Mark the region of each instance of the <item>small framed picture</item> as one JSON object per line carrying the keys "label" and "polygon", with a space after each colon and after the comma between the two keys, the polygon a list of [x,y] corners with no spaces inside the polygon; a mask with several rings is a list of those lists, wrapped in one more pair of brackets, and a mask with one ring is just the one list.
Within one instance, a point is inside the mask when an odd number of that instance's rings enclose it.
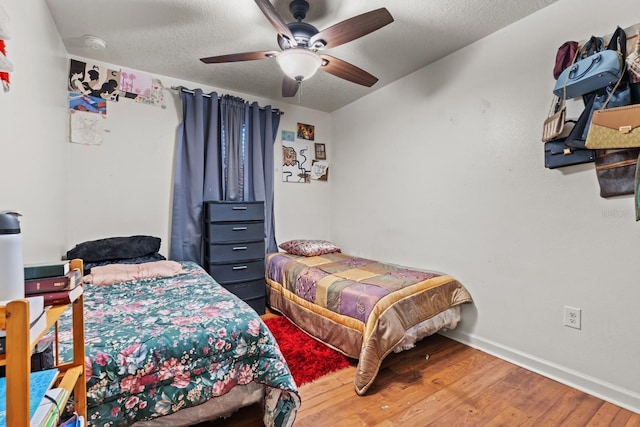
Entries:
{"label": "small framed picture", "polygon": [[326,160],[326,156],[325,145],[324,143],[314,143],[315,151],[315,158],[318,160]]}
{"label": "small framed picture", "polygon": [[312,180],[323,181],[328,181],[328,170],[329,166],[327,162],[318,160],[312,160],[312,164],[311,168],[310,177]]}
{"label": "small framed picture", "polygon": [[283,142],[291,142],[295,141],[295,133],[292,131],[282,130],[282,135],[281,137]]}
{"label": "small framed picture", "polygon": [[297,138],[299,139],[303,139],[313,141],[315,138],[315,126],[310,124],[298,123],[297,126]]}

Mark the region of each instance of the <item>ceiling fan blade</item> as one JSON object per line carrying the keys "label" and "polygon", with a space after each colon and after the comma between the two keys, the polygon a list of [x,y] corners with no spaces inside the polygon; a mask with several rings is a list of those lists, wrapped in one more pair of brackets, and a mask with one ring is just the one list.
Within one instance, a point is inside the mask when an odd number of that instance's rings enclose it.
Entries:
{"label": "ceiling fan blade", "polygon": [[292,32],[291,31],[284,20],[269,0],[254,0],[263,13],[267,19],[280,35],[284,38],[288,40],[290,45],[294,47],[297,46],[297,43]]}
{"label": "ceiling fan blade", "polygon": [[283,78],[282,91],[282,96],[285,97],[291,97],[295,96],[298,90],[299,83],[296,80],[289,77],[285,75]]}
{"label": "ceiling fan blade", "polygon": [[322,70],[340,78],[362,85],[369,87],[373,86],[378,80],[376,77],[354,65],[329,55],[320,55],[323,61],[321,68]]}
{"label": "ceiling fan blade", "polygon": [[214,63],[220,63],[235,62],[257,60],[275,57],[278,52],[276,51],[258,51],[254,52],[250,52],[231,54],[202,58],[200,60],[205,63],[209,64]]}
{"label": "ceiling fan blade", "polygon": [[379,29],[393,22],[393,18],[386,8],[381,8],[351,18],[338,23],[321,31],[310,38],[309,42],[309,46],[317,48],[333,48],[361,37]]}

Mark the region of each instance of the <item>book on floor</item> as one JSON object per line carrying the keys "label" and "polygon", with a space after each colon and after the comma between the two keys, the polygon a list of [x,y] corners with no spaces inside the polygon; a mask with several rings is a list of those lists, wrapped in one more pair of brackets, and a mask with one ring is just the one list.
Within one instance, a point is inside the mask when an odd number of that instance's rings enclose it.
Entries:
{"label": "book on floor", "polygon": [[48,292],[53,292],[68,289],[72,289],[81,284],[82,278],[82,274],[79,269],[73,269],[65,275],[32,279],[25,279],[25,295],[39,295]]}
{"label": "book on floor", "polygon": [[24,267],[24,279],[26,280],[49,277],[62,276],[66,275],[70,270],[70,262],[68,261],[57,261],[42,263],[26,264]]}
{"label": "book on floor", "polygon": [[[50,369],[31,373],[30,376],[30,417],[34,417],[33,416],[47,390],[52,386],[58,374],[58,369]],[[6,399],[7,393],[6,382],[6,378],[2,377],[0,380],[0,427],[6,427]]]}

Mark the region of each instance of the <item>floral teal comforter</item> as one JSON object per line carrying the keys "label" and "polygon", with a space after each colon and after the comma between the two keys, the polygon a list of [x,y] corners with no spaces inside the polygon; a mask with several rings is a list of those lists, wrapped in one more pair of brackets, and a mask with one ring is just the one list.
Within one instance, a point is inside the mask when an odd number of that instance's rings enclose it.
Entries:
{"label": "floral teal comforter", "polygon": [[[126,282],[105,286],[85,285],[85,323],[88,406],[88,424],[98,426],[127,426],[138,420],[163,416],[225,394],[235,386],[253,381],[264,384],[265,425],[292,426],[300,401],[296,386],[275,340],[256,312],[217,283],[198,264],[186,262],[182,264],[187,273],[175,277]],[[71,323],[68,309],[60,323],[61,355],[64,361],[72,358],[71,335],[63,325]]]}

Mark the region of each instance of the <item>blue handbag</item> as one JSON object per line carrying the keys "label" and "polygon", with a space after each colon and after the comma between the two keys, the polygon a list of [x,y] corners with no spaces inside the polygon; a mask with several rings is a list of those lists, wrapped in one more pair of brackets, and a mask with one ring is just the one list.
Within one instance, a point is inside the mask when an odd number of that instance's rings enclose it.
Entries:
{"label": "blue handbag", "polygon": [[583,48],[579,57],[587,50],[594,48],[595,52],[587,57],[576,62],[561,73],[556,82],[553,92],[556,96],[564,96],[568,99],[578,97],[616,83],[624,70],[623,63],[623,59],[620,53],[614,50],[596,50],[599,48],[592,45],[596,44],[594,40],[603,40],[592,38]]}
{"label": "blue handbag", "polygon": [[549,169],[553,169],[585,163],[594,162],[596,157],[595,150],[574,149],[565,145],[563,140],[548,141],[544,144],[545,158],[545,167]]}

